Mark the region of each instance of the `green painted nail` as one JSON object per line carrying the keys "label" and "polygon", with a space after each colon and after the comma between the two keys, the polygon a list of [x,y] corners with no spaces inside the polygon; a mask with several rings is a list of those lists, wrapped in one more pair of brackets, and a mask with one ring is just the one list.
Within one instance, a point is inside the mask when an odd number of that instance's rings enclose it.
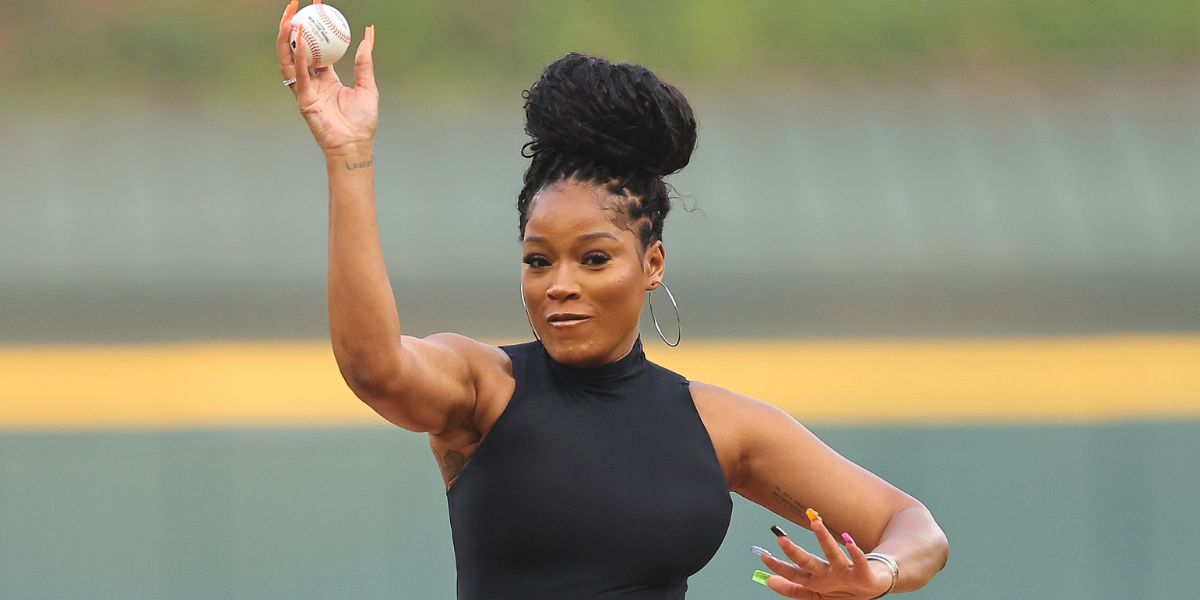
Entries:
{"label": "green painted nail", "polygon": [[766,586],[768,580],[771,576],[771,574],[760,570],[755,570],[752,577],[753,581]]}

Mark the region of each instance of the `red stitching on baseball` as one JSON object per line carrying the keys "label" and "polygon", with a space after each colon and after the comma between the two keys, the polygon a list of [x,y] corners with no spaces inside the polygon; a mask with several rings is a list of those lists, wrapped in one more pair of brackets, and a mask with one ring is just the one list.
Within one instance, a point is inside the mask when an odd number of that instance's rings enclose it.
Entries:
{"label": "red stitching on baseball", "polygon": [[348,44],[351,42],[349,35],[336,26],[327,13],[324,4],[316,5],[316,11],[320,19],[328,26],[335,36]]}
{"label": "red stitching on baseball", "polygon": [[305,31],[303,36],[305,44],[309,48],[313,61],[312,66],[315,68],[319,67],[321,62],[321,54],[319,45],[315,37],[311,35],[309,31]]}

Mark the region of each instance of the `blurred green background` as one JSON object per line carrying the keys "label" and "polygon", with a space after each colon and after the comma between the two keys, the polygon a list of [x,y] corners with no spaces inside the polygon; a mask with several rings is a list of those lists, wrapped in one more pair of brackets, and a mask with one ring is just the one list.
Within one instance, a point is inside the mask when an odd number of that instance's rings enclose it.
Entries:
{"label": "blurred green background", "polygon": [[[589,1],[503,0],[437,1],[348,0],[338,3],[360,40],[362,27],[375,22],[381,38],[376,53],[384,85],[418,96],[461,97],[463,90],[527,85],[545,63],[570,50],[598,53],[614,59],[644,62],[673,80],[727,87],[786,81],[806,72],[843,73],[850,68],[871,71],[965,65],[1193,65],[1200,54],[1200,6],[1188,0],[1117,1],[931,0],[898,3],[875,0],[759,0],[724,2],[717,0],[611,0]],[[275,67],[269,40],[284,3],[259,0],[44,0],[9,0],[0,24],[0,73],[6,81],[4,96],[42,93],[28,88],[48,84],[54,93],[81,93],[80,87],[117,88],[155,95],[266,97],[263,77]]]}
{"label": "blurred green background", "polygon": [[[682,307],[686,336],[706,338],[818,338],[1039,337],[1123,333],[1200,334],[1200,3],[1192,1],[760,1],[337,1],[356,32],[375,22],[382,112],[376,152],[381,237],[407,333],[451,330],[490,339],[528,336],[517,293],[516,195],[523,170],[520,95],[547,62],[573,49],[645,64],[684,89],[701,119],[700,145],[691,167],[671,180],[683,198],[667,224],[668,280]],[[320,156],[280,82],[272,42],[283,4],[258,1],[12,0],[0,4],[0,340],[8,348],[229,340],[324,340],[325,183]],[[442,489],[423,437],[390,428],[242,428],[142,431],[0,430],[0,598],[447,598],[453,596],[453,561]],[[1187,598],[1200,584],[1186,557],[1200,530],[1200,420],[1167,421],[819,427],[823,440],[928,503],[951,538],[951,564],[916,598]],[[772,597],[750,581],[750,552],[776,518],[739,499],[727,544],[692,584],[692,599]],[[39,401],[0,385],[0,410]]]}

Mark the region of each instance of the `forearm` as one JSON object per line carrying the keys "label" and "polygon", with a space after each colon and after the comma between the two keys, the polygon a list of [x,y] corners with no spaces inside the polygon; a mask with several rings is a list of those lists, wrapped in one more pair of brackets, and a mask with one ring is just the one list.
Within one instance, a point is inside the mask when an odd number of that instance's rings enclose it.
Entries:
{"label": "forearm", "polygon": [[387,370],[400,367],[400,326],[394,297],[387,275],[379,239],[374,192],[373,145],[368,140],[325,153],[329,184],[329,251],[327,289],[327,300],[332,346],[343,375],[355,391],[377,385],[390,377]]}
{"label": "forearm", "polygon": [[[918,506],[903,510],[895,515],[888,524],[879,543],[872,551],[888,555],[898,563],[900,576],[893,593],[914,591],[924,586],[946,563],[948,555],[948,541],[928,510]],[[889,568],[877,561],[871,561],[872,567],[890,574]]]}

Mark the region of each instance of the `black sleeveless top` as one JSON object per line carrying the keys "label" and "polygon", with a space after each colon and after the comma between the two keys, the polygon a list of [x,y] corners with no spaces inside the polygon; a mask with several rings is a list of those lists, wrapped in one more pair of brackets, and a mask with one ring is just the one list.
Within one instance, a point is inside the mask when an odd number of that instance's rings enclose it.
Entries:
{"label": "black sleeveless top", "polygon": [[626,357],[599,368],[575,368],[553,361],[539,341],[502,348],[511,357],[516,385],[512,399],[447,493],[457,567],[459,600],[517,600],[684,599],[687,578],[701,569],[718,550],[729,524],[733,502],[709,435],[696,410],[685,378],[645,360],[640,339]]}

